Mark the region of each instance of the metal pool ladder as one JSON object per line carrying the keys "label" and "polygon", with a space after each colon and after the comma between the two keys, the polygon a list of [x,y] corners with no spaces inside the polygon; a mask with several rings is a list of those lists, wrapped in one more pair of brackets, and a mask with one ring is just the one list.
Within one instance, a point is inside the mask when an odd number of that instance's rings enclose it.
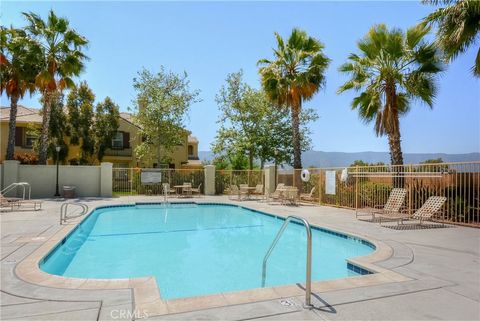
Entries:
{"label": "metal pool ladder", "polygon": [[75,216],[68,218],[74,218],[79,217],[88,213],[88,205],[87,205],[83,203],[76,203],[66,202],[61,205],[60,212],[60,225],[61,225],[68,220],[67,216],[68,206],[77,206],[81,208],[81,213]]}
{"label": "metal pool ladder", "polygon": [[263,260],[262,273],[262,287],[265,287],[266,275],[266,267],[268,259],[283,233],[287,227],[289,222],[293,220],[300,221],[305,226],[307,235],[307,247],[306,270],[306,284],[305,291],[306,289],[305,306],[308,308],[312,308],[311,299],[311,273],[312,241],[312,237],[311,228],[309,222],[305,219],[298,216],[292,215],[287,217],[287,218],[281,227],[272,243],[267,252]]}

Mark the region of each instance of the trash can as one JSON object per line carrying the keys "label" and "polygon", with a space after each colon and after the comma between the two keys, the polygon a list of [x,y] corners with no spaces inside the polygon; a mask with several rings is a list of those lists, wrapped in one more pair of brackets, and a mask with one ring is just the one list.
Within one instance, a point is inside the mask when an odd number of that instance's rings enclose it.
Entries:
{"label": "trash can", "polygon": [[76,196],[76,186],[63,186],[63,194],[64,198],[75,198]]}

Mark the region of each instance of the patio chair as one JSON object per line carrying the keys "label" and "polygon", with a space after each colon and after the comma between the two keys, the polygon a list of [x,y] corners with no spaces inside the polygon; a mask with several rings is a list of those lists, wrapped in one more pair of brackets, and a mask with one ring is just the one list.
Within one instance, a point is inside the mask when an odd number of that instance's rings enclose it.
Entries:
{"label": "patio chair", "polygon": [[315,201],[315,199],[313,195],[315,191],[316,187],[315,186],[311,189],[310,193],[304,193],[300,194],[300,200],[311,201]]}
{"label": "patio chair", "polygon": [[251,193],[255,195],[259,197],[260,197],[264,195],[264,191],[263,190],[264,186],[261,184],[257,184],[255,189],[256,190]]}
{"label": "patio chair", "polygon": [[232,200],[233,200],[236,195],[236,200],[239,200],[240,198],[240,191],[237,185],[233,184],[235,185],[231,185],[230,188],[229,199]]}
{"label": "patio chair", "polygon": [[201,196],[201,188],[202,184],[201,182],[198,186],[198,188],[191,188],[192,195],[196,193],[200,196],[199,197]]}
{"label": "patio chair", "polygon": [[284,183],[279,183],[276,188],[274,192],[269,195],[269,196],[272,200],[273,201],[278,201],[282,202],[283,196],[284,196],[284,192],[286,188]]}
{"label": "patio chair", "polygon": [[371,216],[373,222],[378,214],[396,214],[400,213],[403,204],[406,196],[406,189],[402,188],[394,188],[390,193],[389,197],[385,205],[376,205],[372,208],[357,209],[355,213],[357,220],[359,216]]}
{"label": "patio chair", "polygon": [[188,197],[192,195],[192,184],[189,182],[184,182],[183,185],[182,190],[182,194],[184,197]]}
{"label": "patio chair", "polygon": [[396,220],[398,225],[403,224],[403,220],[412,220],[410,219],[419,220],[418,225],[421,225],[423,221],[431,219],[434,215],[438,213],[448,198],[444,197],[438,196],[430,196],[424,204],[411,215],[408,213],[394,213],[378,214],[380,221],[380,226],[382,223],[382,219],[386,219],[389,221]]}
{"label": "patio chair", "polygon": [[239,192],[239,200],[242,200],[242,194],[244,197],[244,199],[247,199],[249,195],[249,191],[248,189],[249,185],[247,184],[240,184],[239,187],[240,187]]}
{"label": "patio chair", "polygon": [[168,183],[164,183],[162,184],[164,191],[163,189],[164,193],[166,189],[167,193],[167,196],[174,195],[178,194],[177,193],[177,190],[174,188],[170,187],[170,184]]}
{"label": "patio chair", "polygon": [[285,189],[283,193],[282,204],[287,205],[295,205],[297,204],[298,192],[298,188],[296,187],[289,187]]}
{"label": "patio chair", "polygon": [[20,209],[23,206],[32,206],[34,211],[41,210],[42,205],[43,203],[42,201],[32,200],[33,199],[25,200],[21,199],[18,201],[14,202],[15,206],[16,206]]}
{"label": "patio chair", "polygon": [[6,197],[1,194],[0,195],[0,207],[3,208],[9,208],[12,212],[15,208],[20,209],[21,206],[32,206],[34,211],[40,210],[43,202],[42,201],[30,200],[31,199],[25,200],[21,198],[11,197]]}

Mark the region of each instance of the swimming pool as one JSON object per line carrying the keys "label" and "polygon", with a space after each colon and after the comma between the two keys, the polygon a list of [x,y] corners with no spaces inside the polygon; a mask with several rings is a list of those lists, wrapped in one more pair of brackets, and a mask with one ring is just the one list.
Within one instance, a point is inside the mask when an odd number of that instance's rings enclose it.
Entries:
{"label": "swimming pool", "polygon": [[[110,279],[155,276],[163,300],[256,288],[261,287],[262,265],[263,257],[285,219],[234,205],[217,204],[173,203],[167,206],[162,204],[115,206],[99,208],[92,212],[81,224],[41,261],[40,268],[45,272],[66,277]],[[312,281],[342,278],[369,272],[347,263],[346,259],[369,254],[375,250],[374,246],[366,241],[315,227],[312,232]],[[268,260],[266,286],[275,286],[305,282],[306,232],[302,225],[290,224]]]}

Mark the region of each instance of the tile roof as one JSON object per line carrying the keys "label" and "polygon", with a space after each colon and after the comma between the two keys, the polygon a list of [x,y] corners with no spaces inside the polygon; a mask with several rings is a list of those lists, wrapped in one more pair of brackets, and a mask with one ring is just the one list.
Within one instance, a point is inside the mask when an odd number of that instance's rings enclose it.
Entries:
{"label": "tile roof", "polygon": [[188,142],[191,143],[198,143],[198,139],[194,136],[193,135],[189,135],[188,138]]}
{"label": "tile roof", "polygon": [[[21,105],[17,105],[17,122],[40,123],[42,122],[42,117],[40,113],[40,109],[30,108]],[[2,106],[0,109],[0,121],[9,121],[10,109],[10,107],[6,107]]]}
{"label": "tile roof", "polygon": [[[22,105],[18,105],[17,110],[17,122],[21,122],[40,123],[42,122],[42,117],[39,109],[33,108],[28,108]],[[0,108],[0,121],[9,121],[10,113],[10,107],[2,106]],[[123,112],[121,112],[120,117],[129,122],[132,122],[132,114]]]}
{"label": "tile roof", "polygon": [[[28,108],[22,105],[17,105],[17,123],[42,123],[41,109],[32,108]],[[2,106],[0,108],[0,122],[9,122],[10,107]],[[133,114],[125,112],[120,112],[120,117],[126,121],[134,124],[133,119]],[[198,139],[192,135],[188,135],[188,143],[198,143]]]}

